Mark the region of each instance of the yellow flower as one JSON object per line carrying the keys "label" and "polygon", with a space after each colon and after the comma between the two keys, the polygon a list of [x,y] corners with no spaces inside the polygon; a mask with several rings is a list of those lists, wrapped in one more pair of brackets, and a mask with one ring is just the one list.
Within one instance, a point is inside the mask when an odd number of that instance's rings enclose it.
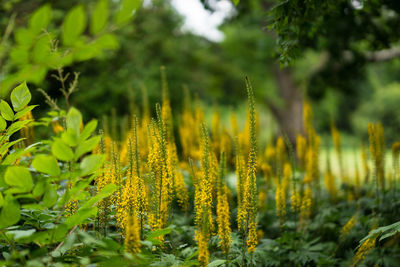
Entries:
{"label": "yellow flower", "polygon": [[21,137],[26,139],[22,142],[24,142],[25,146],[28,146],[34,143],[34,127],[32,122],[34,121],[34,119],[31,111],[28,112],[28,113],[23,116],[19,118],[20,121],[31,120],[27,125],[20,130],[21,136]]}
{"label": "yellow flower", "polygon": [[286,213],[286,195],[283,184],[278,182],[277,186],[276,187],[275,197],[276,207],[276,214],[279,218],[281,223],[283,223],[285,219]]}
{"label": "yellow flower", "polygon": [[217,211],[218,236],[220,240],[219,244],[225,254],[228,254],[230,249],[231,239],[230,215],[228,199],[228,190],[227,186],[223,186],[223,188],[219,190],[218,194]]}
{"label": "yellow flower", "polygon": [[248,238],[246,243],[248,252],[251,253],[253,253],[256,249],[256,247],[258,243],[258,236],[256,226],[257,228],[256,223],[255,221],[251,221],[249,227],[249,231]]}
{"label": "yellow flower", "polygon": [[307,220],[309,220],[311,214],[312,202],[312,191],[310,187],[308,185],[304,193],[300,210],[300,227],[305,227]]}
{"label": "yellow flower", "polygon": [[376,240],[378,236],[377,234],[369,238],[364,241],[358,249],[355,254],[352,261],[352,265],[350,266],[357,266],[364,261],[367,255],[372,251],[375,246]]}
{"label": "yellow flower", "polygon": [[325,174],[324,179],[325,184],[326,188],[329,193],[330,197],[334,200],[336,200],[337,196],[337,190],[334,177],[330,169],[328,169]]}
{"label": "yellow flower", "polygon": [[125,230],[125,237],[124,241],[125,249],[128,252],[132,254],[140,253],[140,245],[141,247],[140,238],[140,229],[138,221],[138,218],[134,215],[130,215],[128,218],[127,224]]}
{"label": "yellow flower", "polygon": [[340,232],[340,239],[343,240],[346,238],[354,227],[356,225],[357,221],[358,214],[356,214],[352,216],[343,227]]}
{"label": "yellow flower", "polygon": [[307,142],[305,138],[300,134],[298,134],[296,140],[296,149],[297,155],[299,162],[300,167],[303,167],[305,162],[305,158],[306,152]]}

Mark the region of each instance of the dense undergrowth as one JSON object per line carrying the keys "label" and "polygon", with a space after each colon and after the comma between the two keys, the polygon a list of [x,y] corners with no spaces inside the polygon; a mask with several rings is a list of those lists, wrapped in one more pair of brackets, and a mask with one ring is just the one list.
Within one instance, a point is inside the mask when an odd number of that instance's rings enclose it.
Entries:
{"label": "dense undergrowth", "polygon": [[[343,163],[340,132],[332,124],[332,136],[339,167],[339,175],[333,175],[328,158],[327,169],[320,169],[320,152],[321,140],[313,126],[313,111],[308,103],[304,103],[304,134],[299,134],[294,146],[284,134],[265,147],[258,146],[260,128],[268,125],[260,125],[250,82],[246,79],[248,102],[248,112],[244,128],[238,125],[236,115],[232,113],[229,128],[222,127],[219,114],[214,114],[211,125],[206,125],[203,110],[187,97],[181,111],[171,109],[166,76],[162,68],[162,102],[156,105],[153,119],[148,106],[129,115],[131,119],[124,132],[120,132],[121,140],[113,139],[111,133],[117,130],[104,124],[100,130],[95,119],[84,124],[80,111],[73,107],[65,110],[45,94],[52,109],[45,118],[33,118],[31,110],[38,107],[29,104],[31,96],[26,84],[21,84],[12,91],[10,104],[2,99],[0,106],[0,161],[0,238],[1,264],[5,266],[61,266],[65,265],[146,266],[397,266],[400,259],[398,244],[399,219],[398,184],[400,146],[397,142],[392,147],[393,168],[385,168],[385,145],[383,127],[379,124],[368,124],[369,144],[362,145],[362,166],[354,166],[355,172],[351,174],[345,167],[358,161]],[[45,128],[52,136],[46,140],[35,139],[34,128]],[[72,94],[75,85],[68,89]]]}

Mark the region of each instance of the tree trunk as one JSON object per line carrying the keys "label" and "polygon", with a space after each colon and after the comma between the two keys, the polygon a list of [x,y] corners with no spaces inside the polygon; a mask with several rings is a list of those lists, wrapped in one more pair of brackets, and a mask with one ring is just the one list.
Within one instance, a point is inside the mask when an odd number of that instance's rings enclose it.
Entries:
{"label": "tree trunk", "polygon": [[272,113],[276,119],[282,132],[282,134],[286,134],[291,143],[295,146],[296,140],[296,136],[300,133],[304,135],[303,112],[303,106],[304,98],[302,90],[297,86],[294,80],[290,68],[280,68],[278,64],[275,67],[276,84],[277,83],[279,95],[283,101],[283,105],[278,105],[267,99],[267,104]]}

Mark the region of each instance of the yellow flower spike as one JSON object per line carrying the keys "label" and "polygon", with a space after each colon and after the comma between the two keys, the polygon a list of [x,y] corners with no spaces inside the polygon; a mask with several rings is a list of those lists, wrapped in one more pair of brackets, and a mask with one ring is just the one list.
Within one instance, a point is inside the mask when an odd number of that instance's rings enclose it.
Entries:
{"label": "yellow flower spike", "polygon": [[189,203],[189,198],[188,191],[185,184],[184,179],[182,172],[178,171],[175,176],[175,191],[178,199],[178,203],[182,209],[182,210],[186,211],[188,207]]}
{"label": "yellow flower spike", "polygon": [[378,123],[376,126],[370,122],[368,125],[369,143],[369,147],[370,151],[375,167],[375,177],[377,192],[385,189],[385,176],[384,169],[385,165],[384,160],[385,147],[384,138],[384,132],[382,124]]}
{"label": "yellow flower spike", "polygon": [[211,179],[212,179],[211,175],[210,148],[210,143],[208,133],[206,126],[203,123],[201,127],[202,137],[202,154],[201,165],[202,171],[199,177],[196,178],[195,189],[195,210],[196,214],[195,221],[197,228],[195,238],[198,244],[199,251],[198,258],[201,266],[208,266],[209,256],[208,243],[213,228],[212,207],[213,199]]}
{"label": "yellow flower spike", "polygon": [[342,241],[349,235],[352,229],[353,229],[357,222],[358,217],[358,213],[356,213],[349,219],[340,231],[340,235],[339,239]]}
{"label": "yellow flower spike", "polygon": [[276,210],[276,214],[280,220],[280,223],[283,224],[285,220],[286,214],[286,194],[284,189],[283,182],[278,182],[277,186],[276,187],[275,196]]}
{"label": "yellow flower spike", "polygon": [[284,165],[286,162],[286,146],[283,138],[282,137],[278,137],[276,144],[277,156],[277,158],[280,170],[283,171]]}
{"label": "yellow flower spike", "polygon": [[127,220],[127,224],[125,230],[125,240],[124,238],[125,251],[130,253],[133,254],[140,253],[141,249],[140,248],[141,245],[140,240],[140,229],[138,219],[136,215],[135,214],[133,215],[129,215]]}
{"label": "yellow flower spike", "polygon": [[218,232],[218,236],[220,240],[219,244],[223,252],[227,256],[230,250],[231,241],[232,241],[231,235],[230,218],[230,211],[229,204],[228,200],[229,190],[225,183],[225,178],[226,160],[225,153],[221,153],[219,171],[219,181],[217,199],[217,218]]}
{"label": "yellow flower spike", "polygon": [[256,230],[257,226],[258,198],[256,178],[257,164],[257,153],[256,126],[256,115],[255,108],[254,93],[249,80],[246,77],[246,85],[248,96],[249,105],[248,110],[248,138],[249,149],[246,174],[242,179],[245,177],[244,181],[241,181],[244,188],[240,193],[242,198],[239,209],[238,216],[238,221],[239,229],[244,233],[246,244],[250,253],[254,252],[255,249],[258,242]]}
{"label": "yellow flower spike", "polygon": [[297,156],[299,163],[300,168],[304,168],[306,151],[307,143],[306,138],[304,137],[300,134],[298,134],[296,140],[296,150]]}
{"label": "yellow flower spike", "polygon": [[283,190],[287,193],[292,180],[292,174],[293,176],[292,168],[290,164],[291,163],[286,162],[284,165],[283,172],[283,178],[282,182]]}
{"label": "yellow flower spike", "polygon": [[324,180],[327,191],[328,191],[331,198],[334,202],[337,198],[337,190],[335,182],[335,179],[331,171],[329,170],[328,169],[325,173]]}
{"label": "yellow flower spike", "polygon": [[375,246],[376,241],[379,235],[377,234],[376,234],[371,237],[365,240],[357,250],[356,253],[353,258],[351,266],[353,267],[357,266],[363,262],[368,254],[372,251]]}
{"label": "yellow flower spike", "polygon": [[365,144],[362,144],[361,149],[361,156],[362,164],[364,172],[364,182],[368,183],[369,181],[370,173],[370,169],[368,161],[368,157],[366,149],[364,145]]}
{"label": "yellow flower spike", "polygon": [[304,193],[300,210],[300,222],[299,227],[301,228],[305,228],[309,219],[311,214],[312,202],[312,191],[310,187],[311,186],[307,186]]}
{"label": "yellow flower spike", "polygon": [[263,171],[265,182],[265,184],[269,186],[271,183],[272,177],[273,179],[273,174],[272,167],[267,163],[263,163],[261,166],[261,170]]}

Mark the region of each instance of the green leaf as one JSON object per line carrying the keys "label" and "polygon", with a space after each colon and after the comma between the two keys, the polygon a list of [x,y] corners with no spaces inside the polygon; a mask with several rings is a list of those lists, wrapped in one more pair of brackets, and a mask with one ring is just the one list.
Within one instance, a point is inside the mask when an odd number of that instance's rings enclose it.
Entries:
{"label": "green leaf", "polygon": [[108,0],[99,0],[97,3],[91,16],[90,32],[95,35],[103,30],[107,24],[109,13]]}
{"label": "green leaf", "polygon": [[213,267],[220,266],[224,264],[225,264],[226,260],[218,259],[216,260],[215,260],[208,264],[208,267]]}
{"label": "green leaf", "polygon": [[44,192],[46,187],[46,183],[45,180],[41,180],[36,183],[35,182],[35,186],[32,192],[32,193],[35,198],[38,197],[42,196]]}
{"label": "green leaf", "polygon": [[16,112],[21,110],[26,106],[27,106],[31,99],[31,94],[27,86],[26,81],[15,88],[11,93],[11,100],[13,107]]}
{"label": "green leaf", "polygon": [[18,149],[14,151],[14,152],[7,155],[5,159],[4,158],[1,164],[2,165],[11,165],[15,163],[19,158],[28,153],[29,153],[33,152],[36,148],[37,145],[41,143],[35,143],[28,147],[23,149]]}
{"label": "green leaf", "polygon": [[136,10],[141,4],[141,0],[123,0],[121,5],[119,9],[116,13],[114,17],[114,20],[115,24],[120,25],[127,23],[131,19],[134,14]]}
{"label": "green leaf", "polygon": [[[14,145],[23,140],[25,139],[23,138],[19,138],[21,139],[18,139],[14,141],[10,142],[6,142],[6,143],[0,146],[0,157],[2,157],[7,153],[9,148]],[[12,153],[13,154],[8,154],[10,155],[14,154]]]}
{"label": "green leaf", "polygon": [[91,151],[95,148],[100,141],[101,140],[101,136],[95,136],[79,144],[75,152],[75,160],[79,159],[82,155]]}
{"label": "green leaf", "polygon": [[59,176],[60,174],[60,169],[56,160],[53,156],[49,155],[40,154],[35,156],[32,162],[32,165],[37,171],[48,174],[52,176]]}
{"label": "green leaf", "polygon": [[51,149],[54,156],[58,159],[64,161],[69,161],[73,160],[74,156],[74,154],[71,148],[64,143],[61,139],[56,139],[53,143]]}
{"label": "green leaf", "polygon": [[70,128],[68,128],[67,131],[62,132],[61,137],[62,141],[71,147],[73,147],[77,145],[79,141],[78,138],[78,133],[72,129]]}
{"label": "green leaf", "polygon": [[22,117],[35,108],[38,105],[31,105],[29,106],[28,106],[24,108],[20,111],[15,114],[14,116],[14,120],[16,120]]}
{"label": "green leaf", "polygon": [[4,204],[4,198],[2,193],[0,191],[0,206],[1,208]]}
{"label": "green leaf", "polygon": [[52,16],[52,12],[51,8],[49,4],[46,4],[41,7],[34,12],[31,17],[29,21],[29,27],[32,32],[36,34],[41,32],[42,30],[46,29],[51,20]]}
{"label": "green leaf", "polygon": [[235,6],[237,6],[239,4],[240,0],[232,0]]}
{"label": "green leaf", "polygon": [[50,60],[52,55],[51,44],[51,37],[48,35],[42,35],[36,42],[33,49],[31,57],[32,62],[35,63],[46,66],[52,62]]}
{"label": "green leaf", "polygon": [[1,100],[0,104],[0,108],[1,114],[3,118],[9,121],[12,121],[14,116],[14,113],[9,105],[6,101],[2,100]]}
{"label": "green leaf", "polygon": [[81,141],[85,140],[90,137],[90,136],[97,127],[97,120],[91,120],[90,122],[86,124],[81,133],[80,138]]}
{"label": "green leaf", "polygon": [[4,204],[2,209],[0,213],[0,228],[5,228],[9,226],[13,225],[19,221],[20,217],[20,206],[17,200],[12,197],[11,195],[7,195],[5,198]]}
{"label": "green leaf", "polygon": [[82,176],[85,176],[90,174],[94,172],[101,167],[105,159],[105,155],[101,155],[98,154],[94,155],[90,155],[85,157],[82,161],[80,165],[81,173]]}
{"label": "green leaf", "polygon": [[6,235],[11,237],[15,240],[21,239],[24,238],[29,237],[35,233],[36,231],[36,229],[31,229],[27,230],[14,230],[6,232]]}
{"label": "green leaf", "polygon": [[80,128],[82,124],[82,116],[81,114],[76,108],[72,107],[68,112],[66,117],[66,121],[67,129],[71,129],[75,131],[77,134],[77,136],[79,136],[80,130]]}
{"label": "green leaf", "polygon": [[91,207],[103,199],[109,196],[117,189],[117,185],[111,184],[106,185],[101,191],[94,196],[89,199],[80,209],[90,208]]}
{"label": "green leaf", "polygon": [[154,238],[166,235],[172,232],[172,229],[170,228],[163,228],[165,229],[160,229],[152,232],[148,234],[147,238],[145,239],[147,240],[154,239]]}
{"label": "green leaf", "polygon": [[80,209],[77,211],[72,215],[66,219],[65,224],[69,227],[67,228],[72,228],[73,226],[83,224],[88,218],[93,217],[96,215],[97,215],[98,208],[96,207],[92,207],[90,208]]}
{"label": "green leaf", "polygon": [[45,193],[42,200],[42,204],[46,207],[51,207],[57,203],[58,197],[57,192],[55,186],[51,184],[47,184]]}
{"label": "green leaf", "polygon": [[2,131],[6,129],[7,125],[6,121],[2,118],[4,117],[0,117],[0,131]]}
{"label": "green leaf", "polygon": [[69,46],[73,45],[75,42],[84,31],[86,27],[86,17],[84,7],[81,5],[77,5],[68,12],[63,22],[62,27],[62,40],[64,45]]}
{"label": "green leaf", "polygon": [[32,177],[28,169],[24,167],[20,166],[11,166],[7,168],[5,175],[5,181],[8,185],[17,187],[25,190],[24,191],[24,192],[28,192],[29,191],[33,188],[33,184]]}
{"label": "green leaf", "polygon": [[32,120],[25,120],[23,121],[17,121],[12,123],[8,128],[5,135],[10,136],[21,129],[27,126]]}

